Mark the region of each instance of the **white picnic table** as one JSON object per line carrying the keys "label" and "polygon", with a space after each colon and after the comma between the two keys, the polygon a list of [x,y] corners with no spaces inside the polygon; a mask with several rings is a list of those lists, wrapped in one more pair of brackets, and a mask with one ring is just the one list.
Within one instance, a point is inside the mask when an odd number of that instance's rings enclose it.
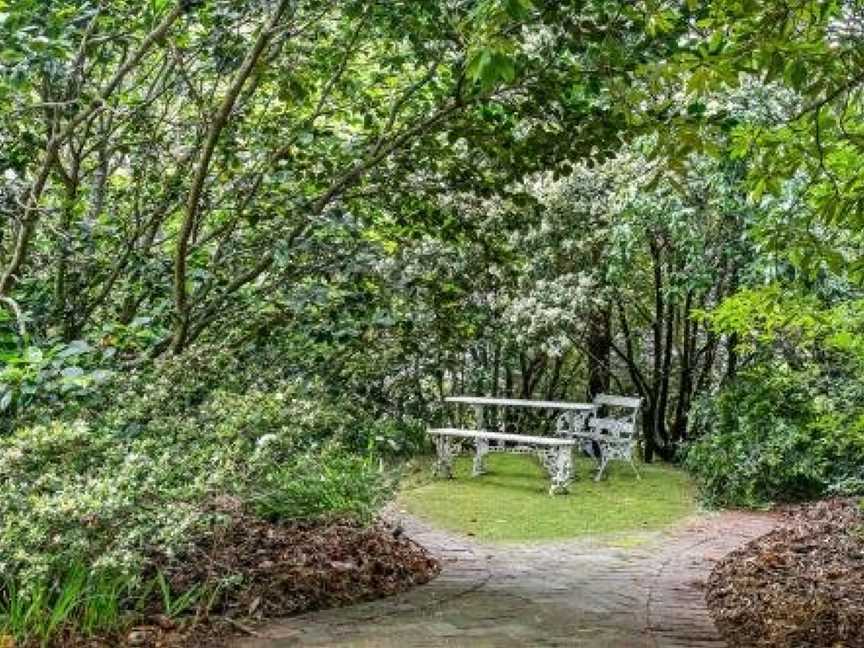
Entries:
{"label": "white picnic table", "polygon": [[[427,433],[435,438],[438,460],[435,467],[436,474],[452,477],[452,460],[461,449],[462,441],[471,440],[475,449],[473,476],[485,473],[484,456],[490,452],[530,452],[538,455],[551,480],[550,494],[565,492],[572,478],[572,451],[578,439],[597,441],[601,445],[600,468],[596,480],[601,477],[609,459],[627,459],[636,471],[633,455],[636,442],[635,423],[640,401],[636,398],[599,394],[592,403],[468,396],[453,396],[445,398],[445,402],[472,406],[475,411],[476,429],[446,428],[429,429]],[[537,436],[496,431],[486,429],[485,408],[491,406],[542,409],[558,411],[555,436]],[[601,407],[623,407],[630,412],[624,419],[600,418],[597,415]]]}

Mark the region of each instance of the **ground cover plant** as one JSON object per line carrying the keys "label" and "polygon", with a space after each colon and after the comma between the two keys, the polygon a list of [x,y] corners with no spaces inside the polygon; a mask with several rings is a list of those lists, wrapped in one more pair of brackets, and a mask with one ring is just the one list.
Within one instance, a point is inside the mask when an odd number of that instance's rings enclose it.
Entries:
{"label": "ground cover plant", "polygon": [[659,530],[673,525],[696,513],[695,491],[686,474],[672,467],[660,465],[643,466],[641,481],[637,481],[629,465],[610,465],[608,477],[599,482],[592,481],[594,464],[590,459],[577,460],[578,480],[573,483],[567,496],[555,497],[548,496],[548,479],[534,458],[520,455],[492,455],[488,457],[489,473],[477,478],[470,477],[470,458],[460,458],[455,463],[453,480],[429,478],[425,466],[395,502],[399,508],[448,529],[475,537],[480,541],[523,542],[548,541],[567,538],[605,536],[609,541],[627,543],[638,541],[639,533]]}

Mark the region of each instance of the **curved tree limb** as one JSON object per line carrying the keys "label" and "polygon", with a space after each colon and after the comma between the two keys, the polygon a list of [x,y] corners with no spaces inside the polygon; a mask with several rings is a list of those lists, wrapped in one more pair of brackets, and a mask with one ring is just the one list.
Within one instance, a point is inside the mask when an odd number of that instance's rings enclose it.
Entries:
{"label": "curved tree limb", "polygon": [[18,231],[10,261],[0,276],[0,295],[7,294],[17,281],[17,276],[26,258],[29,248],[29,244],[39,217],[39,203],[61,146],[76,130],[79,126],[100,110],[126,77],[139,63],[147,53],[168,31],[184,11],[184,3],[180,1],[142,41],[137,48],[117,70],[95,99],[73,117],[59,133],[55,134],[49,139],[41,165],[23,206],[23,217]]}

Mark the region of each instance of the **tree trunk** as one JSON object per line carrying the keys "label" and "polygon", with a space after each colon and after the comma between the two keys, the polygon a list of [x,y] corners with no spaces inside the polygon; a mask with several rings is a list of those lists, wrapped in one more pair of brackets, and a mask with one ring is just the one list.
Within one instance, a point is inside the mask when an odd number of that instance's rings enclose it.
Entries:
{"label": "tree trunk", "polygon": [[658,452],[664,459],[669,460],[674,453],[674,449],[671,445],[667,425],[667,415],[669,388],[671,373],[671,365],[672,351],[674,344],[674,332],[675,310],[673,302],[669,300],[666,307],[662,361],[658,391],[658,399],[656,405],[655,417],[656,431],[663,445],[658,448]]}
{"label": "tree trunk", "polygon": [[186,345],[190,326],[190,308],[187,284],[187,256],[193,231],[199,226],[198,219],[202,197],[217,144],[230,119],[232,112],[244,86],[253,72],[289,5],[288,0],[281,0],[274,12],[262,26],[256,39],[231,82],[208,129],[207,136],[198,156],[175,249],[174,270],[174,289],[175,315],[174,332],[171,346],[173,353],[180,353]]}
{"label": "tree trunk", "polygon": [[587,390],[586,394],[589,400],[599,393],[608,392],[610,381],[611,327],[611,309],[608,304],[593,313],[589,321],[589,327],[587,344],[588,378]]}
{"label": "tree trunk", "polygon": [[654,433],[654,406],[649,400],[642,412],[643,461],[646,463],[652,463],[653,461],[656,447]]}
{"label": "tree trunk", "polygon": [[678,391],[675,416],[672,431],[672,442],[678,442],[686,439],[688,418],[693,385],[693,358],[695,350],[695,343],[698,331],[698,325],[691,320],[692,291],[688,291],[685,302],[683,317],[683,338]]}
{"label": "tree trunk", "polygon": [[739,342],[739,337],[737,333],[731,333],[726,339],[727,364],[725,377],[724,378],[724,383],[727,383],[731,381],[736,377],[738,365],[738,353],[737,349]]}
{"label": "tree trunk", "polygon": [[[652,324],[653,341],[652,350],[652,378],[650,388],[650,428],[645,429],[645,436],[652,436],[652,446],[659,437],[662,421],[663,413],[658,405],[660,398],[660,387],[663,370],[663,324],[665,309],[662,291],[663,281],[660,246],[656,236],[652,234],[649,240],[649,247],[652,259],[654,300],[654,312]],[[651,461],[646,450],[646,463]]]}
{"label": "tree trunk", "polygon": [[75,324],[75,310],[69,303],[68,278],[68,260],[71,240],[73,239],[72,229],[75,204],[78,198],[79,182],[79,160],[75,157],[67,180],[65,200],[62,208],[61,219],[58,230],[56,269],[54,284],[54,301],[53,308],[55,317],[62,322],[64,339],[68,341],[77,337],[77,328]]}

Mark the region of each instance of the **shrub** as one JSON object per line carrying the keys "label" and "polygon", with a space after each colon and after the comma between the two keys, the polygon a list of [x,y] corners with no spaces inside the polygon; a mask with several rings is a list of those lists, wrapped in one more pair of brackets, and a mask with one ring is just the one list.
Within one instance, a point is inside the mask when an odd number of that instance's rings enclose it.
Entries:
{"label": "shrub", "polygon": [[32,344],[16,348],[0,348],[0,434],[10,431],[20,419],[44,416],[49,412],[72,411],[78,403],[98,390],[110,377],[112,372],[102,366],[108,364],[109,358],[105,351],[96,349],[83,340],[76,340],[69,343],[58,342],[40,347]]}
{"label": "shrub", "polygon": [[[304,393],[303,387],[287,380],[253,385],[234,374],[219,383],[209,371],[222,360],[208,364],[200,374],[175,359],[155,369],[114,377],[112,402],[80,411],[86,418],[25,426],[0,439],[0,615],[0,637],[5,631],[21,638],[55,633],[69,622],[80,628],[110,625],[104,601],[94,612],[84,602],[104,599],[106,590],[117,591],[112,603],[122,612],[150,587],[156,565],[172,561],[227,522],[229,513],[217,503],[225,498],[274,521],[297,517],[348,515],[368,520],[389,492],[390,480],[378,468],[377,455],[349,453],[338,439],[346,419],[334,408],[322,407]],[[64,617],[50,627],[33,620],[46,614]],[[69,565],[80,567],[86,579],[69,571]]]}
{"label": "shrub", "polygon": [[859,382],[825,375],[816,367],[795,370],[778,363],[754,368],[740,374],[737,379],[712,397],[703,399],[693,411],[694,428],[702,434],[685,452],[685,465],[696,477],[704,501],[711,506],[763,507],[775,502],[802,500],[837,491],[858,491],[864,479],[864,406]]}

